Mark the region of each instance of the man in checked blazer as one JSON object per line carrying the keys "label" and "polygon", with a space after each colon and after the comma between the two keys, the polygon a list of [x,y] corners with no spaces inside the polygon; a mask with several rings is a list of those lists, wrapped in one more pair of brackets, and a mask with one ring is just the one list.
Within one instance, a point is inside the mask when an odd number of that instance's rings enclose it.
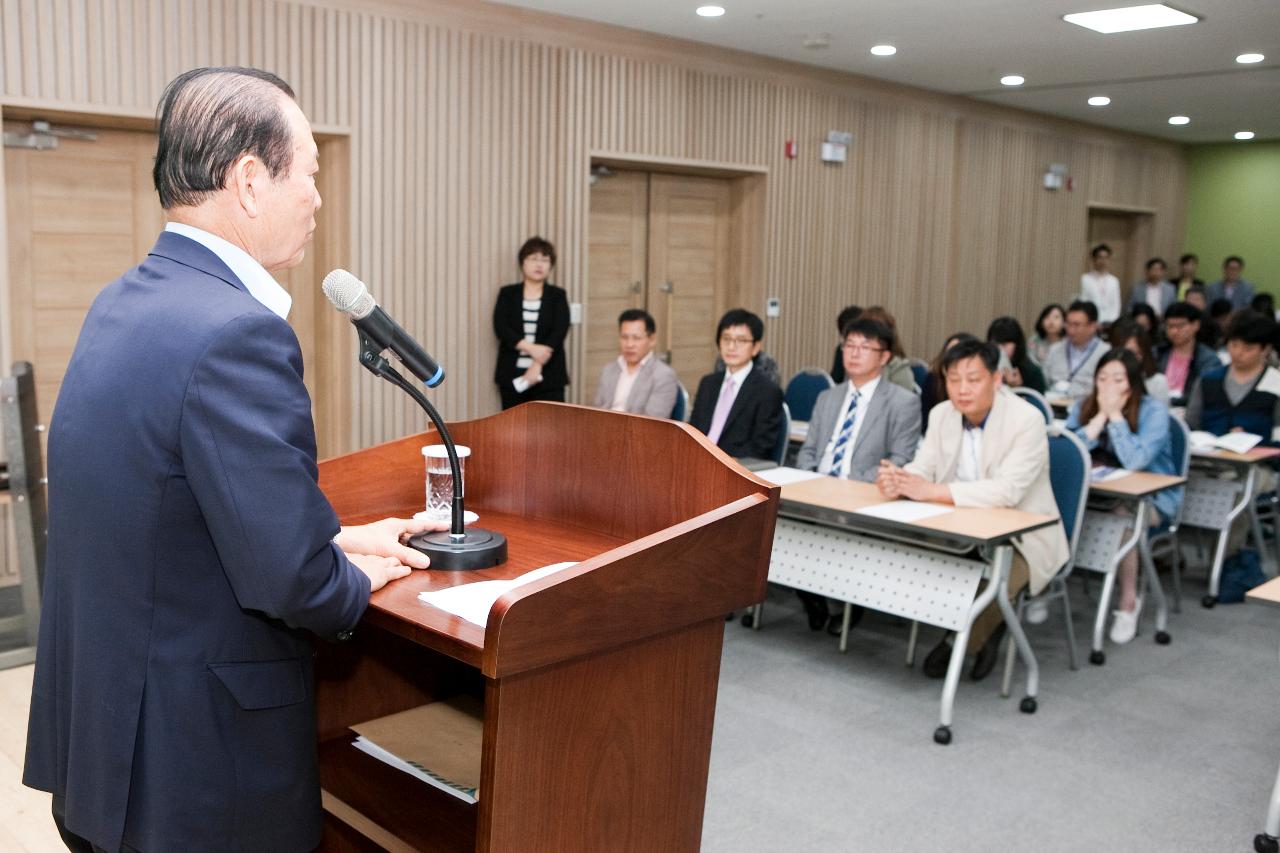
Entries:
{"label": "man in checked blazer", "polygon": [[[843,331],[842,360],[848,380],[821,393],[816,401],[805,441],[797,456],[796,467],[833,476],[874,483],[882,460],[888,460],[901,467],[915,455],[920,436],[921,410],[918,395],[882,379],[882,370],[892,357],[894,331],[878,321],[859,318],[845,325]],[[798,590],[808,615],[811,629],[818,630],[826,625],[829,632],[838,633],[840,620],[829,616],[825,597]],[[854,609],[854,617],[860,619],[862,608]]]}
{"label": "man in checked blazer", "polygon": [[679,382],[674,370],[652,353],[656,342],[656,323],[649,313],[641,309],[628,309],[619,316],[619,334],[620,356],[603,367],[594,405],[599,408],[666,418],[671,418],[679,391]]}

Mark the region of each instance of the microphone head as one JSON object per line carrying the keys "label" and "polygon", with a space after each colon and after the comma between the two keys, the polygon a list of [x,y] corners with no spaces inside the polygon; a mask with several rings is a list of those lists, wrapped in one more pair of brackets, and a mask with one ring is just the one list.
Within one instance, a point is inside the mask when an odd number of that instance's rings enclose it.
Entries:
{"label": "microphone head", "polygon": [[334,306],[354,320],[362,319],[371,313],[377,304],[363,283],[351,273],[343,269],[334,269],[324,277],[322,284],[323,292]]}

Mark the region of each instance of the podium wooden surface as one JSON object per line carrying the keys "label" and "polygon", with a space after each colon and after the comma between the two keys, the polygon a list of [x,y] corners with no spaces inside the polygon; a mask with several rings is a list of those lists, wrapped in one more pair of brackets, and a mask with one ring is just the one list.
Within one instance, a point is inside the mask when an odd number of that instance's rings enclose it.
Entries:
{"label": "podium wooden surface", "polygon": [[[699,848],[725,613],[750,606],[763,596],[780,490],[745,471],[685,424],[559,404],[533,402],[492,417],[449,426],[456,442],[472,448],[465,474],[466,506],[480,515],[478,525],[507,535],[510,556],[504,565],[476,572],[417,571],[376,593],[352,641],[317,648],[316,694],[322,787],[326,811],[325,850],[557,851],[694,850]],[[353,724],[466,692],[484,700],[480,802],[471,806],[351,748]],[[411,515],[424,506],[424,464],[419,448],[437,440],[433,431],[320,463],[321,484],[344,524]],[[509,592],[495,603],[485,629],[420,602],[418,592],[487,579],[505,579],[567,559],[579,565]]]}

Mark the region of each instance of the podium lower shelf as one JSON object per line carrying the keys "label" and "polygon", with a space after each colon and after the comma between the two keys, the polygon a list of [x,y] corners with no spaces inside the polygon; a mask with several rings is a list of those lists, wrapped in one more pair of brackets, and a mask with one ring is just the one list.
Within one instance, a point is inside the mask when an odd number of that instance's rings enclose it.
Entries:
{"label": "podium lower shelf", "polygon": [[401,849],[428,853],[453,853],[476,850],[478,805],[467,803],[384,763],[355,748],[351,743],[356,735],[348,733],[321,743],[319,747],[320,779],[327,821],[338,821],[384,849],[398,849],[390,840],[398,841]]}

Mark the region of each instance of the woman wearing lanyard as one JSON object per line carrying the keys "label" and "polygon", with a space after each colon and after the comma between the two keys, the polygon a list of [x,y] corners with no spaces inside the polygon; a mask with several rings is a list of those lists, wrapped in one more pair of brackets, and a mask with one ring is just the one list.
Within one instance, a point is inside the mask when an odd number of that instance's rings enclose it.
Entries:
{"label": "woman wearing lanyard", "polygon": [[546,281],[557,259],[552,243],[536,236],[526,241],[517,254],[523,281],[501,287],[494,309],[493,324],[499,347],[495,376],[504,410],[532,400],[564,401],[569,380],[563,346],[571,322],[566,291]]}
{"label": "woman wearing lanyard", "polygon": [[[1087,444],[1095,465],[1164,474],[1176,474],[1170,438],[1170,414],[1167,406],[1146,393],[1142,367],[1137,357],[1127,349],[1113,349],[1102,357],[1095,372],[1093,391],[1073,406],[1064,427],[1073,431]],[[1120,597],[1119,608],[1115,611],[1109,639],[1118,644],[1128,643],[1134,638],[1142,600],[1136,596],[1138,551],[1135,547],[1124,557],[1119,567]],[[1136,520],[1137,524],[1158,525],[1168,523],[1176,513],[1182,490],[1176,487],[1156,493],[1153,497],[1151,518]],[[1118,506],[1113,510],[1121,515],[1130,512],[1126,507]]]}

